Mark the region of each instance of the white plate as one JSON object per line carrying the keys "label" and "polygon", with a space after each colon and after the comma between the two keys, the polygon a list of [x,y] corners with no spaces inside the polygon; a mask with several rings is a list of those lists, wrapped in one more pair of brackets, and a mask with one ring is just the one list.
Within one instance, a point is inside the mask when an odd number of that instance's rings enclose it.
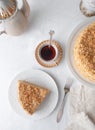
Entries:
{"label": "white plate", "polygon": [[[10,85],[9,90],[8,97],[9,95],[9,101],[12,107],[15,111],[15,112],[24,117],[29,119],[38,120],[46,117],[50,114],[52,113],[55,108],[57,104],[58,100],[58,89],[54,80],[46,73],[40,70],[34,70],[30,69],[32,70],[27,70],[22,72],[18,74],[17,75],[12,81]],[[32,115],[26,114],[28,113],[24,111],[18,100],[18,96],[17,89],[18,91],[17,82],[19,80],[25,80],[33,83],[44,87],[49,89],[51,91],[50,94],[51,95],[48,95],[44,102],[40,105],[39,109]]]}
{"label": "white plate", "polygon": [[73,53],[75,42],[76,37],[77,37],[82,30],[84,30],[84,28],[88,26],[90,24],[95,21],[95,17],[94,19],[91,19],[87,21],[85,21],[80,24],[76,27],[75,28],[72,32],[70,36],[68,41],[67,52],[67,63],[71,71],[76,78],[81,82],[86,85],[90,87],[94,87],[95,89],[95,82],[89,80],[82,76],[78,71],[74,64],[74,57]]}

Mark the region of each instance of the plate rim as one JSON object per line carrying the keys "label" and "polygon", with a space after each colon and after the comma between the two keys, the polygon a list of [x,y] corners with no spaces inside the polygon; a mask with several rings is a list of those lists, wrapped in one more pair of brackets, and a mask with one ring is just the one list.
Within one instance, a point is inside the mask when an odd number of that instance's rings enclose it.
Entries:
{"label": "plate rim", "polygon": [[95,22],[95,18],[93,18],[87,21],[84,21],[75,26],[72,32],[71,32],[67,41],[68,47],[67,45],[66,52],[67,52],[66,55],[67,61],[67,65],[69,69],[75,78],[82,83],[87,86],[91,88],[95,88],[95,83],[90,83],[88,80],[87,82],[85,77],[82,78],[82,76],[78,74],[78,73],[73,66],[72,63],[70,56],[70,48],[72,45],[71,46],[72,43],[71,42],[74,37],[75,34],[75,38],[79,33],[79,32],[85,28],[87,26],[93,22]]}

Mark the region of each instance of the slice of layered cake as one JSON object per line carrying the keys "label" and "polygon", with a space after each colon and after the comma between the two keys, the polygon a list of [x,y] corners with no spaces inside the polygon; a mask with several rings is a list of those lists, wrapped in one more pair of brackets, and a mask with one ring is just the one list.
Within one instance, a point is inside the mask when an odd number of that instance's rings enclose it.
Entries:
{"label": "slice of layered cake", "polygon": [[22,106],[24,110],[25,110],[30,114],[32,115],[38,108],[40,105],[44,100],[49,93],[49,90],[40,86],[30,83],[26,81],[23,81],[19,80],[18,83],[18,89],[19,99]]}

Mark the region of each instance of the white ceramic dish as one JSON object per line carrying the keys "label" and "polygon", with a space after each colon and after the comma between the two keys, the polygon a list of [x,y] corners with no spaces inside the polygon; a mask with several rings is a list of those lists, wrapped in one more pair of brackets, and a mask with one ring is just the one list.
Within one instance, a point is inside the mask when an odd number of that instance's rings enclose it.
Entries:
{"label": "white ceramic dish", "polygon": [[46,40],[42,42],[37,46],[35,53],[35,57],[39,64],[43,66],[48,68],[56,66],[61,62],[63,54],[63,52],[62,48],[58,42],[54,40],[51,41],[51,43],[56,52],[56,53],[55,57],[51,60],[47,61],[45,60],[41,57],[41,53],[40,53],[42,48],[45,46],[50,45],[50,41],[48,40]]}
{"label": "white ceramic dish", "polygon": [[95,82],[93,82],[87,79],[81,75],[80,74],[76,68],[73,62],[74,62],[73,58],[74,60],[73,52],[75,41],[76,38],[81,31],[87,26],[91,23],[95,21],[95,18],[94,20],[92,19],[89,20],[84,22],[80,24],[76,27],[75,28],[73,32],[71,34],[68,41],[67,52],[67,63],[70,69],[73,74],[77,79],[78,80],[83,83],[83,84],[88,86],[93,87],[95,88]]}
{"label": "white ceramic dish", "polygon": [[[40,70],[35,70],[32,69],[28,70],[21,72],[15,76],[10,85],[8,93],[9,99],[10,104],[15,112],[23,117],[28,119],[37,120],[42,119],[50,115],[53,111],[55,108],[57,104],[58,100],[58,89],[56,84],[54,80],[46,73]],[[47,88],[51,91],[50,93],[45,100],[40,106],[38,110],[32,115],[27,114],[23,109],[19,102],[18,98],[18,94],[17,89],[18,91],[17,82],[19,80],[25,80],[33,83]]]}

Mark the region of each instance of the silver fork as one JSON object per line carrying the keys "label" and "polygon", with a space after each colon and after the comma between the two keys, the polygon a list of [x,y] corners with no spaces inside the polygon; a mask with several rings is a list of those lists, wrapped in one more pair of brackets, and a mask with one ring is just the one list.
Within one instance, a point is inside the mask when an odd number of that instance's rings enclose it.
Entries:
{"label": "silver fork", "polygon": [[70,78],[69,77],[66,81],[65,88],[64,86],[64,91],[65,93],[63,98],[62,103],[58,112],[57,117],[57,123],[59,123],[61,121],[63,114],[64,107],[67,93],[70,91],[70,86],[72,85],[72,81],[74,81]]}

